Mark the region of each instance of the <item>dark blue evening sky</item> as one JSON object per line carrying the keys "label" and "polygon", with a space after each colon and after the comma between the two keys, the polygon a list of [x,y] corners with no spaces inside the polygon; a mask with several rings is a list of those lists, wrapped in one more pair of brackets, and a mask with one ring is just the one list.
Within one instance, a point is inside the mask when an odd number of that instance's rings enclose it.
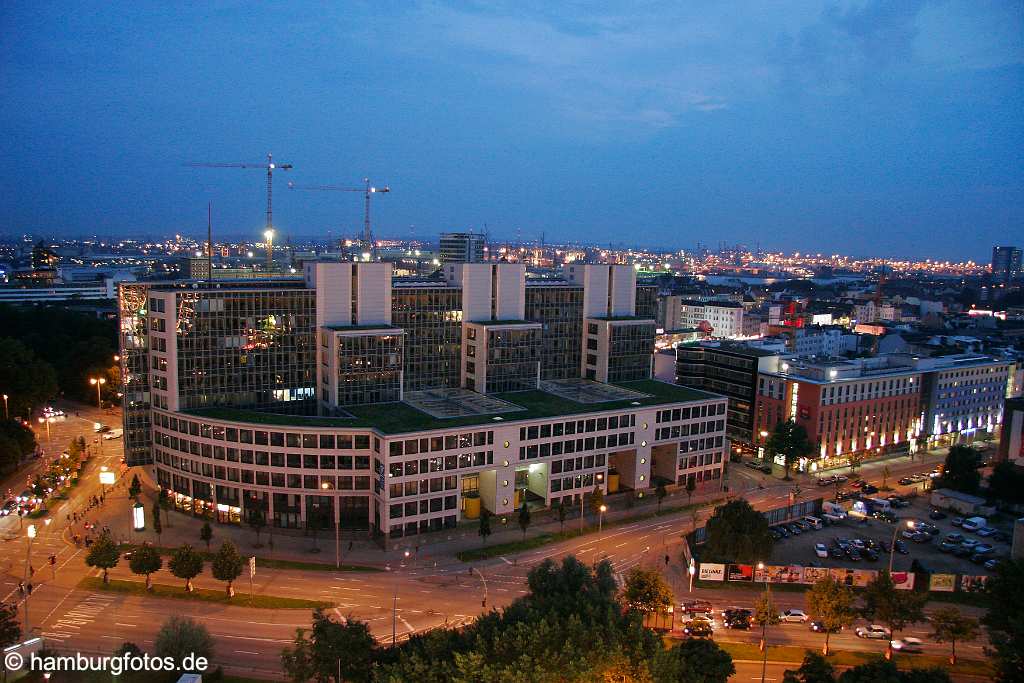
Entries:
{"label": "dark blue evening sky", "polygon": [[145,235],[204,232],[206,203],[213,200],[218,233],[258,236],[263,226],[264,190],[261,172],[186,168],[185,161],[258,161],[269,151],[296,169],[275,183],[275,224],[294,236],[352,233],[362,221],[358,195],[288,192],[285,181],[352,184],[366,175],[393,188],[377,205],[379,235],[428,237],[447,229],[488,227],[495,236],[579,240],[685,247],[726,241],[789,250],[986,259],[992,243],[1024,243],[1024,5],[1019,0],[794,2],[506,2],[86,3],[0,2],[0,128],[5,132],[0,177],[0,234]]}

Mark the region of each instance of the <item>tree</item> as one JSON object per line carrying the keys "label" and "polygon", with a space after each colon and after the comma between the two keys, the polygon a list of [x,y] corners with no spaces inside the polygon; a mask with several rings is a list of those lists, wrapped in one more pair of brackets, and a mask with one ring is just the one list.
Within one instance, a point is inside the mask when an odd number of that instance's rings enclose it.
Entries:
{"label": "tree", "polygon": [[851,475],[855,474],[857,469],[863,461],[864,457],[864,453],[861,450],[848,453],[847,458],[849,464]]}
{"label": "tree", "polygon": [[161,510],[159,500],[153,504],[151,513],[153,529],[157,535],[159,540],[162,533]]}
{"label": "tree", "polygon": [[888,464],[883,466],[882,474],[883,476],[881,490],[889,490],[889,487],[887,485],[888,478],[891,476],[891,472],[890,468]]}
{"label": "tree", "polygon": [[212,560],[211,568],[214,579],[227,582],[227,597],[233,597],[234,593],[232,584],[241,574],[246,560],[239,554],[234,544],[229,541],[224,541]]}
{"label": "tree", "polygon": [[560,524],[560,532],[564,532],[564,525],[566,518],[567,514],[567,510],[563,501],[559,501],[556,508],[557,516],[558,520]]}
{"label": "tree", "polygon": [[1005,683],[1024,680],[1024,621],[1020,618],[1024,611],[1024,559],[1003,559],[997,565],[994,572],[985,585],[989,600],[989,609],[981,621],[986,628],[991,648],[989,652],[996,669],[996,680]]}
{"label": "tree", "polygon": [[[51,399],[59,391],[53,366],[38,357],[32,346],[16,339],[0,338],[0,385],[8,396],[8,412],[13,417],[28,418],[33,410]],[[0,326],[5,331],[20,330],[16,327]],[[24,331],[29,328],[19,328]]]}
{"label": "tree", "polygon": [[780,621],[779,611],[775,603],[767,589],[759,596],[755,604],[753,615],[753,622],[762,627],[762,637],[760,643],[760,649],[763,652],[767,646],[766,637],[766,630],[768,626],[777,625]]}
{"label": "tree", "polygon": [[997,463],[988,479],[988,492],[990,497],[996,500],[1008,503],[1017,503],[1024,502],[1024,474],[1020,473],[1016,465],[1011,460],[1005,460]]}
{"label": "tree", "polygon": [[821,654],[808,650],[801,665],[797,670],[787,670],[784,674],[783,683],[835,683],[835,674],[834,667]]}
{"label": "tree", "polygon": [[590,495],[590,505],[591,513],[595,515],[601,515],[601,508],[604,504],[604,495],[602,489],[597,485],[594,490]]}
{"label": "tree", "polygon": [[[894,636],[908,625],[925,620],[923,608],[928,598],[927,593],[919,593],[908,590],[897,590],[888,572],[882,571],[866,585],[862,595],[864,605],[861,611],[866,619],[880,621],[888,627]],[[886,658],[890,658],[892,653],[890,640],[886,649]]]}
{"label": "tree", "polygon": [[531,515],[526,502],[524,501],[521,506],[518,517],[518,523],[522,531],[524,541],[525,539],[527,530],[531,522]]}
{"label": "tree", "polygon": [[328,681],[332,680],[355,682],[367,682],[371,680],[376,644],[366,623],[349,617],[336,622],[327,617],[321,609],[313,611],[312,628],[307,638],[305,631],[298,629],[293,646],[282,651],[282,666],[289,678],[296,682],[312,680]]}
{"label": "tree", "polygon": [[949,450],[940,480],[940,486],[962,492],[972,494],[976,493],[980,486],[981,477],[978,468],[980,461],[979,453],[972,447],[961,445],[955,445]]}
{"label": "tree", "polygon": [[200,539],[205,542],[208,552],[213,535],[213,531],[212,527],[208,521],[204,521],[204,523],[200,530]]}
{"label": "tree", "polygon": [[673,597],[672,590],[665,581],[660,572],[652,569],[645,569],[638,566],[633,568],[626,574],[622,593],[623,599],[628,607],[634,608],[642,612],[655,612],[665,610],[672,605]]}
{"label": "tree", "polygon": [[651,667],[652,679],[661,683],[726,683],[736,671],[731,656],[712,640],[698,639],[687,639],[669,649],[657,653]]}
{"label": "tree", "polygon": [[262,544],[260,539],[262,530],[266,525],[266,518],[265,513],[261,510],[249,510],[248,523],[250,527],[257,534],[257,541],[254,547],[257,548],[261,548]]}
{"label": "tree", "polygon": [[185,588],[187,592],[193,592],[192,580],[202,572],[204,562],[203,557],[188,544],[184,544],[174,552],[168,566],[175,577],[186,580]]}
{"label": "tree", "polygon": [[710,562],[755,564],[759,561],[765,561],[770,558],[773,545],[773,539],[769,532],[767,519],[745,500],[737,499],[717,507],[706,523],[707,535],[701,558]]}
{"label": "tree", "polygon": [[974,641],[980,633],[979,624],[977,619],[962,614],[959,609],[949,606],[940,608],[931,613],[930,620],[932,631],[931,638],[938,643],[951,643],[950,665],[956,665],[956,642]]}
{"label": "tree", "polygon": [[802,458],[810,454],[813,450],[813,444],[809,441],[806,430],[802,425],[796,423],[792,418],[777,425],[766,442],[766,449],[774,455],[781,455],[784,459],[784,479],[789,480],[791,468]]}
{"label": "tree", "polygon": [[692,505],[692,496],[696,489],[696,482],[695,477],[691,475],[687,477],[685,486],[685,490],[687,494],[688,505]]}
{"label": "tree", "polygon": [[103,570],[103,575],[102,580],[105,585],[109,582],[108,575],[108,571],[119,563],[120,555],[120,551],[117,545],[113,540],[108,532],[103,532],[92,545],[86,557],[86,564],[91,567],[99,568]]}
{"label": "tree", "polygon": [[21,628],[18,619],[18,605],[2,602],[0,605],[0,647],[7,647],[21,641]]}
{"label": "tree", "polygon": [[806,603],[810,614],[824,626],[825,640],[822,652],[826,657],[829,653],[830,632],[851,625],[855,618],[856,614],[854,607],[854,596],[851,590],[832,577],[828,576],[816,582],[806,594]]}
{"label": "tree", "polygon": [[852,668],[845,671],[838,677],[838,683],[952,683],[948,673],[941,669],[935,668],[911,669],[900,671],[893,662],[879,659]]}
{"label": "tree", "polygon": [[130,484],[128,492],[130,498],[137,499],[141,492],[141,483],[139,479],[137,474],[133,476]]}
{"label": "tree", "polygon": [[157,657],[172,657],[176,663],[181,663],[186,656],[204,657],[208,661],[212,660],[214,644],[213,640],[206,627],[187,617],[175,615],[168,618],[163,624],[155,637],[154,648]]}
{"label": "tree", "polygon": [[667,490],[663,481],[659,481],[655,491],[655,495],[657,499],[658,513],[660,513],[661,507],[663,500],[667,495]]}
{"label": "tree", "polygon": [[490,523],[490,518],[491,514],[485,507],[480,513],[478,528],[478,535],[483,539],[483,543],[486,545],[488,536],[492,533]]}
{"label": "tree", "polygon": [[141,575],[145,575],[146,583],[146,589],[151,591],[151,575],[161,569],[163,565],[162,559],[156,548],[148,544],[144,544],[133,551],[132,556],[129,562],[129,567],[134,574]]}

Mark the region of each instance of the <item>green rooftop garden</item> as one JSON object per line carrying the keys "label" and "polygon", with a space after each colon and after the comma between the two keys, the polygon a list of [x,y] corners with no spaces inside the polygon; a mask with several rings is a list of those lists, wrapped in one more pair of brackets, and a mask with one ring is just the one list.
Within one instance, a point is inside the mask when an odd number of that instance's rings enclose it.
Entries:
{"label": "green rooftop garden", "polygon": [[354,417],[310,417],[274,414],[242,409],[217,407],[194,410],[191,414],[217,419],[271,425],[306,427],[357,428],[373,428],[385,435],[464,426],[478,426],[496,423],[495,416],[507,423],[571,415],[619,410],[647,406],[669,403],[694,401],[718,397],[710,393],[653,380],[641,380],[616,384],[621,387],[649,395],[643,398],[594,403],[581,403],[538,390],[497,394],[495,397],[522,407],[523,411],[449,418],[435,418],[401,402],[349,407],[348,411]]}

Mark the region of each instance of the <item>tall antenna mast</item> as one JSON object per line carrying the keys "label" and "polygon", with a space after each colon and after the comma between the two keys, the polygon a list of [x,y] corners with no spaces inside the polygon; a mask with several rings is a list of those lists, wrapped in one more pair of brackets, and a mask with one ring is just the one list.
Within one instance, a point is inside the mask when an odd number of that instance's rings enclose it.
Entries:
{"label": "tall antenna mast", "polygon": [[212,261],[213,252],[212,237],[212,201],[208,203],[208,224],[207,247],[208,275],[208,281],[211,285],[213,278]]}

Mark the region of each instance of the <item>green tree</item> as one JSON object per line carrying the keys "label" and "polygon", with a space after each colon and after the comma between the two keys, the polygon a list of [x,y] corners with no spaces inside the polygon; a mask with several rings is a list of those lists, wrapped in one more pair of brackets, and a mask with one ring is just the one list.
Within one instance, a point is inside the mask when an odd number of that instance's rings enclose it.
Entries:
{"label": "green tree", "polygon": [[213,531],[212,527],[208,521],[204,521],[204,523],[200,530],[200,539],[205,542],[208,552],[209,550],[211,541],[213,537]]}
{"label": "green tree", "polygon": [[1024,476],[1013,462],[1009,460],[997,462],[988,478],[988,493],[991,498],[1007,503],[1017,503],[1024,502]]}
{"label": "green tree", "polygon": [[491,513],[486,508],[482,508],[480,513],[478,525],[478,534],[483,540],[484,546],[486,544],[488,536],[492,533],[490,523]]}
{"label": "green tree", "polygon": [[185,544],[174,551],[168,565],[173,575],[186,581],[185,588],[188,593],[193,591],[192,580],[202,572],[204,561],[202,555],[193,549],[191,545]]}
{"label": "green tree", "polygon": [[889,465],[887,464],[883,466],[882,474],[883,476],[881,490],[889,490],[887,483],[888,479],[891,475],[891,471]]}
{"label": "green tree", "polygon": [[[925,620],[923,609],[928,597],[927,593],[896,589],[888,572],[882,571],[868,583],[862,594],[863,606],[860,613],[867,619],[880,621],[888,627],[894,636],[908,625]],[[886,647],[886,658],[891,657],[891,640]]]}
{"label": "green tree", "polygon": [[808,456],[813,450],[813,444],[809,441],[806,430],[803,426],[791,419],[780,423],[776,426],[766,443],[766,448],[772,455],[781,455],[784,459],[784,479],[789,480],[791,468],[802,458]]}
{"label": "green tree", "polygon": [[293,645],[282,652],[282,666],[292,681],[305,681],[310,680],[331,681],[367,682],[371,680],[376,647],[376,642],[372,636],[366,623],[349,617],[335,622],[318,609],[313,612],[312,627],[307,638],[306,632],[299,630]]}
{"label": "green tree", "polygon": [[[0,338],[0,386],[8,396],[8,411],[11,417],[21,417],[27,419],[33,410],[50,400],[58,391],[56,375],[51,365],[37,357],[31,346],[16,339]],[[18,328],[0,327],[8,331]]]}
{"label": "green tree", "polygon": [[980,462],[980,456],[974,448],[962,445],[951,446],[945,461],[942,475],[940,479],[939,486],[971,494],[977,493],[980,486],[981,476],[978,469]]}
{"label": "green tree", "polygon": [[139,479],[137,474],[133,476],[130,484],[128,492],[130,498],[137,499],[141,492],[141,483]]}
{"label": "green tree", "polygon": [[155,652],[157,657],[172,657],[180,669],[181,664],[186,656],[204,657],[209,661],[213,659],[214,642],[206,627],[187,617],[174,615],[168,618],[161,627],[155,638],[154,645]]}
{"label": "green tree", "polygon": [[667,495],[667,490],[665,485],[663,481],[659,481],[655,491],[655,495],[657,500],[657,508],[659,514],[660,512],[663,500]]}
{"label": "green tree", "polygon": [[232,542],[226,539],[222,544],[212,559],[211,566],[213,577],[218,580],[227,582],[226,590],[229,598],[234,596],[233,582],[241,575],[246,560],[241,556]]}
{"label": "green tree", "polygon": [[6,647],[19,642],[21,638],[21,628],[18,619],[18,605],[4,602],[0,602],[0,647]]}
{"label": "green tree", "polygon": [[161,569],[163,565],[162,558],[156,548],[149,544],[145,544],[135,549],[129,562],[129,567],[134,574],[145,576],[147,590],[151,590],[151,575]]}
{"label": "green tree", "polygon": [[846,627],[852,624],[856,616],[856,611],[854,607],[854,596],[851,590],[831,576],[826,576],[815,583],[806,594],[806,604],[811,616],[823,624],[825,632],[825,642],[823,648],[823,653],[826,657],[829,653],[830,631]]}
{"label": "green tree", "polygon": [[845,670],[838,678],[839,683],[953,683],[946,671],[936,668],[912,669],[900,671],[893,662],[880,659]]}
{"label": "green tree", "polygon": [[108,532],[103,532],[91,546],[85,560],[88,566],[98,568],[103,570],[103,575],[102,579],[104,584],[108,584],[108,571],[119,563],[120,555],[120,551],[117,545],[113,540]]}
{"label": "green tree", "polygon": [[672,605],[673,597],[672,590],[665,581],[660,572],[652,569],[645,569],[638,566],[633,568],[626,574],[622,594],[623,599],[627,606],[643,612],[655,612],[666,610]]}
{"label": "green tree", "polygon": [[557,518],[560,524],[560,532],[564,532],[564,524],[566,520],[567,514],[567,510],[565,505],[563,501],[559,501],[556,505]]}
{"label": "green tree", "polygon": [[759,648],[763,651],[767,646],[766,635],[767,637],[767,627],[776,625],[781,621],[778,608],[767,589],[759,597],[754,605],[753,618],[753,622],[762,628],[762,634]]}
{"label": "green tree", "polygon": [[989,609],[981,620],[986,629],[991,647],[990,656],[996,668],[996,682],[1009,683],[1024,680],[1024,621],[1021,617],[1024,612],[1024,559],[1004,559],[997,564],[993,574],[984,586],[989,598]]}
{"label": "green tree", "polygon": [[849,464],[851,475],[855,474],[857,469],[863,461],[864,457],[864,453],[861,451],[853,451],[846,456]]}
{"label": "green tree", "polygon": [[518,523],[522,531],[524,540],[525,540],[527,531],[531,522],[531,515],[526,502],[524,501],[521,506],[518,517]]}
{"label": "green tree", "polygon": [[974,641],[980,634],[978,619],[962,614],[959,609],[951,606],[945,606],[934,611],[930,616],[930,623],[932,627],[931,638],[938,643],[951,643],[950,665],[956,665],[956,642]]}
{"label": "green tree", "polygon": [[688,506],[692,504],[692,496],[696,489],[696,482],[695,477],[691,475],[687,477],[685,487],[685,491],[687,495]]}
{"label": "green tree", "polygon": [[744,499],[735,499],[723,505],[718,506],[706,524],[707,535],[701,558],[708,562],[753,564],[770,559],[773,545],[773,539],[769,532],[767,519]]}
{"label": "green tree", "polygon": [[159,540],[162,533],[161,510],[159,500],[153,504],[151,513],[153,529],[157,535]]}
{"label": "green tree", "polygon": [[601,508],[604,504],[604,494],[602,489],[597,485],[589,497],[590,509],[592,514],[596,516],[601,514]]}
{"label": "green tree", "polygon": [[713,641],[704,639],[688,639],[656,655],[651,667],[652,678],[659,683],[726,683],[736,671],[731,656]]}
{"label": "green tree", "polygon": [[808,650],[800,667],[795,670],[787,670],[784,674],[783,683],[835,683],[835,673],[833,665],[819,653]]}

